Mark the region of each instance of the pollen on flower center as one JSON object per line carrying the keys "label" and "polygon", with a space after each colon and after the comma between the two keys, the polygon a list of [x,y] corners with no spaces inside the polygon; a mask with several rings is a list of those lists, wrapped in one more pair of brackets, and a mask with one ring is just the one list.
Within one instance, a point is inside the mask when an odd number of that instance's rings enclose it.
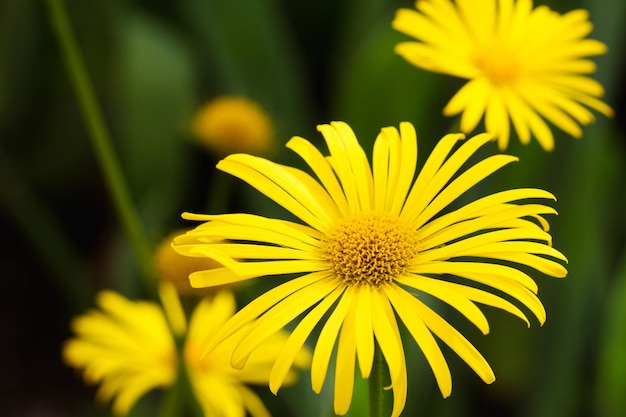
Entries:
{"label": "pollen on flower center", "polygon": [[417,243],[416,232],[404,221],[394,216],[378,213],[367,213],[346,218],[339,222],[328,235],[323,248],[335,274],[351,285],[360,285],[365,284],[376,286],[389,282],[403,273],[406,267],[415,256],[417,252]]}
{"label": "pollen on flower center", "polygon": [[482,71],[484,75],[488,77],[491,82],[496,85],[510,84],[516,81],[519,74],[519,66],[516,58],[510,52],[497,48],[490,48],[483,51],[474,57],[474,62],[477,68]]}

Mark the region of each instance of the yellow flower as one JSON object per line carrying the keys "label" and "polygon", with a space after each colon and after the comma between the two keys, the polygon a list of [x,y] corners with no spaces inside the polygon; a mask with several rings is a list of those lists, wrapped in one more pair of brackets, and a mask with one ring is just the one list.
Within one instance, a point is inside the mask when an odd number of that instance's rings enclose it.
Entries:
{"label": "yellow flower", "polygon": [[577,139],[582,136],[581,126],[594,122],[594,116],[587,107],[597,110],[607,116],[612,116],[612,109],[598,99],[604,94],[603,85],[585,75],[595,72],[596,66],[588,57],[606,53],[606,45],[600,41],[585,38],[592,30],[587,11],[580,9],[561,15],[545,6],[533,7],[532,0],[456,0],[420,0],[416,2],[417,10],[399,9],[392,25],[395,29],[415,38],[420,42],[403,42],[397,45],[396,52],[413,65],[427,70],[451,75],[469,80],[450,101],[443,111],[445,115],[452,116],[461,113],[461,130],[466,133],[472,132],[484,114],[486,130],[496,136],[501,150],[507,147],[510,134],[510,119],[522,143],[528,144],[532,133],[545,150],[552,150],[554,146],[553,134],[542,117]]}
{"label": "yellow flower", "polygon": [[[476,135],[452,151],[465,135],[448,134],[439,142],[415,181],[417,142],[413,125],[401,122],[400,129],[385,127],[375,141],[372,167],[349,126],[341,122],[318,126],[331,152],[326,157],[306,139],[294,136],[286,145],[303,159],[315,175],[243,153],[229,156],[217,164],[218,168],[245,181],[303,221],[299,223],[247,214],[201,215],[184,213],[186,219],[206,221],[173,241],[175,249],[184,255],[211,257],[225,267],[191,274],[190,280],[193,287],[214,286],[268,275],[301,274],[262,294],[233,316],[223,327],[208,349],[244,326],[251,326],[233,350],[232,365],[244,367],[249,354],[264,346],[264,340],[303,314],[273,366],[269,384],[272,391],[277,392],[295,356],[317,324],[324,322],[315,347],[311,367],[312,387],[317,394],[322,390],[332,350],[337,346],[334,405],[336,414],[345,414],[350,406],[356,361],[364,378],[369,378],[376,341],[388,366],[394,396],[393,417],[401,414],[407,396],[407,378],[403,345],[396,319],[400,319],[423,351],[444,397],[451,394],[452,383],[449,369],[434,335],[460,356],[487,384],[495,380],[490,366],[470,342],[428,305],[424,293],[450,304],[486,334],[489,330],[488,321],[475,303],[497,307],[515,315],[530,324],[524,313],[506,298],[510,298],[527,307],[543,324],[546,312],[536,294],[538,285],[524,271],[532,268],[555,277],[565,277],[566,269],[555,260],[567,261],[561,253],[552,247],[545,214],[554,214],[556,210],[535,201],[555,198],[541,189],[515,189],[488,195],[460,207],[451,205],[469,188],[516,158],[508,155],[495,155],[462,169],[478,149],[493,138],[487,134]],[[215,243],[224,238],[232,243]]]}
{"label": "yellow flower", "polygon": [[[206,416],[225,415],[245,415],[246,411],[256,417],[268,417],[269,413],[255,393],[248,388],[245,384],[263,384],[268,382],[270,368],[277,356],[277,346],[282,346],[287,339],[287,334],[283,332],[276,333],[268,344],[251,356],[248,366],[241,370],[233,369],[229,362],[230,351],[238,336],[234,335],[203,359],[203,346],[210,342],[216,330],[235,313],[235,303],[233,295],[226,291],[219,292],[212,298],[206,297],[199,302],[192,314],[188,328],[174,285],[166,282],[160,289],[165,311],[157,303],[144,301],[132,301],[115,292],[106,290],[99,293],[96,299],[100,309],[91,311],[72,320],[72,329],[76,336],[64,344],[63,353],[65,361],[71,366],[84,370],[84,378],[89,383],[100,383],[98,399],[104,401],[113,399],[113,412],[118,415],[126,415],[139,398],[152,389],[160,387],[165,388],[175,384],[179,359],[174,336],[185,336],[182,356],[187,369],[194,394]],[[304,350],[296,359],[296,366],[303,367],[308,364],[308,351]],[[292,371],[288,377],[291,383],[296,377]]]}
{"label": "yellow flower", "polygon": [[271,119],[261,106],[251,100],[243,97],[229,96],[222,96],[212,100],[200,108],[194,117],[192,127],[193,133],[197,140],[209,150],[224,155],[236,152],[247,152],[257,154],[267,153],[274,144],[274,131]]}

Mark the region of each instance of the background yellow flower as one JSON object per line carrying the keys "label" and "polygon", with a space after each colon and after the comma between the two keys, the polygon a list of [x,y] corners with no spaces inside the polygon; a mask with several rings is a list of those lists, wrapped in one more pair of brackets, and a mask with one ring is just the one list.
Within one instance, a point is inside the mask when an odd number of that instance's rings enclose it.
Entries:
{"label": "background yellow flower", "polygon": [[275,133],[272,121],[266,111],[257,103],[245,97],[231,96],[220,96],[209,101],[198,110],[193,118],[192,127],[193,134],[199,143],[211,151],[220,155],[224,155],[236,152],[244,152],[256,154],[263,154],[272,149],[275,141]]}
{"label": "background yellow flower", "polygon": [[139,301],[132,301],[115,292],[106,290],[99,293],[96,300],[99,308],[77,317],[72,322],[71,327],[76,336],[68,341],[63,348],[63,356],[66,363],[76,368],[83,370],[85,381],[91,384],[99,384],[98,399],[105,402],[114,398],[113,405],[114,414],[126,415],[139,398],[152,389],[168,387],[175,382],[177,375],[177,356],[174,338],[161,308],[155,302]]}
{"label": "background yellow flower", "polygon": [[533,9],[532,0],[417,0],[416,5],[417,10],[399,9],[392,24],[395,29],[415,38],[420,42],[400,42],[396,48],[397,53],[416,66],[427,70],[451,75],[469,80],[445,106],[443,113],[448,116],[461,114],[460,129],[468,134],[474,130],[484,115],[486,131],[497,136],[500,149],[505,149],[509,141],[511,122],[523,144],[528,143],[532,133],[546,151],[555,147],[553,135],[542,117],[577,139],[583,135],[580,125],[587,125],[596,119],[588,107],[609,116],[613,115],[612,109],[600,100],[605,90],[599,82],[587,76],[596,71],[596,64],[587,58],[605,53],[607,49],[604,43],[586,38],[592,29],[588,11],[582,9],[574,10],[562,15],[543,5]]}
{"label": "background yellow flower", "polygon": [[[276,333],[266,346],[250,357],[249,366],[239,370],[231,368],[229,356],[236,339],[232,339],[204,358],[204,347],[216,334],[218,328],[234,314],[236,307],[233,295],[226,290],[202,299],[194,309],[188,327],[184,322],[184,314],[173,284],[163,283],[161,290],[165,311],[154,302],[132,301],[113,291],[102,291],[96,300],[100,308],[73,319],[72,326],[75,337],[66,342],[63,351],[64,360],[70,365],[83,371],[86,382],[100,385],[97,398],[102,401],[113,400],[113,412],[118,415],[126,415],[141,396],[156,388],[170,388],[181,375],[177,375],[179,360],[174,336],[182,336],[184,341],[182,355],[193,392],[205,416],[244,416],[247,412],[256,417],[269,417],[269,413],[258,396],[245,385],[268,383],[270,368],[278,353],[278,349],[287,339],[287,333]],[[310,353],[303,349],[294,362],[299,369],[308,366]],[[296,376],[295,372],[291,372],[286,383],[294,383]]]}

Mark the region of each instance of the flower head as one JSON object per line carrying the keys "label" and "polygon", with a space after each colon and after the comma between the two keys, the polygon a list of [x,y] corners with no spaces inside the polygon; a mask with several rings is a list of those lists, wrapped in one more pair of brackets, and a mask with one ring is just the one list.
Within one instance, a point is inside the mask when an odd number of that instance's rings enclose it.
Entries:
{"label": "flower head", "polygon": [[[85,380],[89,383],[100,383],[98,398],[103,401],[113,400],[113,412],[118,415],[126,415],[139,398],[152,389],[169,387],[176,382],[179,357],[182,356],[196,398],[206,416],[223,415],[245,415],[247,410],[254,417],[268,417],[269,413],[260,400],[245,384],[268,383],[270,368],[277,356],[276,349],[287,341],[287,334],[283,332],[276,333],[266,346],[251,355],[249,363],[244,369],[234,369],[230,366],[229,357],[237,336],[228,339],[208,356],[202,357],[204,345],[210,342],[219,327],[235,313],[235,299],[230,292],[222,291],[211,297],[204,297],[193,311],[188,327],[174,285],[166,282],[160,288],[164,309],[154,302],[129,300],[115,292],[106,290],[98,293],[97,302],[100,308],[73,319],[72,328],[76,336],[64,344],[63,353],[66,363],[76,368],[83,369]],[[296,360],[296,366],[303,367],[308,364],[308,351],[301,351]],[[175,337],[184,337],[183,353],[179,355],[176,348]],[[288,377],[291,383],[295,378],[295,373],[291,372]]]}
{"label": "flower head", "polygon": [[271,119],[261,106],[249,99],[243,97],[229,96],[222,96],[212,100],[199,109],[193,120],[193,133],[197,140],[208,149],[219,154],[224,155],[235,152],[247,152],[255,154],[266,153],[274,145],[274,131]]}
{"label": "flower head", "polygon": [[584,38],[593,30],[586,10],[575,10],[562,15],[543,5],[533,9],[532,0],[456,0],[420,0],[415,3],[417,10],[399,9],[392,25],[396,30],[416,38],[419,42],[403,42],[397,45],[396,52],[413,65],[427,70],[451,75],[469,80],[449,102],[443,111],[445,115],[452,116],[461,113],[461,131],[468,133],[473,131],[484,114],[486,130],[497,137],[500,149],[506,149],[509,139],[511,121],[522,143],[527,144],[533,134],[545,150],[552,150],[554,146],[553,134],[543,118],[577,139],[582,136],[581,126],[595,121],[590,107],[610,117],[613,110],[599,99],[604,93],[602,85],[585,74],[594,73],[596,66],[588,57],[606,53],[606,45],[600,41]]}
{"label": "flower head", "polygon": [[[264,341],[285,325],[301,317],[275,361],[270,378],[270,390],[278,391],[297,353],[318,323],[323,324],[315,346],[311,367],[312,387],[318,394],[324,383],[332,351],[337,344],[334,405],[336,414],[346,414],[351,401],[356,362],[364,378],[369,378],[376,342],[388,366],[394,397],[393,416],[398,416],[404,407],[407,391],[405,356],[397,319],[403,323],[426,356],[444,398],[451,393],[452,384],[450,371],[435,336],[460,356],[487,384],[495,379],[489,364],[465,337],[428,305],[424,293],[451,305],[486,334],[489,330],[488,321],[475,303],[501,308],[530,324],[525,314],[511,300],[523,305],[543,324],[546,312],[537,296],[537,285],[526,271],[534,269],[554,277],[565,277],[564,256],[552,246],[545,214],[555,214],[555,210],[535,201],[555,198],[541,189],[514,189],[491,194],[455,209],[450,206],[471,187],[516,158],[506,155],[494,155],[463,169],[475,152],[493,138],[485,133],[464,141],[462,134],[447,134],[438,144],[414,181],[417,161],[416,132],[410,123],[400,123],[400,129],[385,127],[375,141],[372,167],[349,126],[341,122],[318,126],[331,153],[326,157],[306,139],[294,136],[286,145],[303,159],[314,174],[245,154],[232,155],[219,162],[218,168],[244,180],[299,218],[301,223],[246,214],[201,215],[185,214],[186,218],[205,222],[175,240],[174,248],[187,256],[206,256],[216,260],[225,267],[193,273],[190,278],[193,287],[212,286],[270,275],[291,274],[300,275],[272,288],[235,314],[222,328],[208,349],[245,326],[250,326],[233,350],[232,365],[243,367],[251,353],[264,346]],[[215,243],[224,238],[230,243]]]}

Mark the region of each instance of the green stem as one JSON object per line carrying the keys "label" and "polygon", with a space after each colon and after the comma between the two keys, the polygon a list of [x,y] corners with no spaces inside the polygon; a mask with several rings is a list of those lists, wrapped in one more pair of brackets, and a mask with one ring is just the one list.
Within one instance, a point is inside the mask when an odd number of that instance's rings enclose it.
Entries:
{"label": "green stem", "polygon": [[375,342],[375,348],[372,369],[368,380],[369,402],[369,417],[383,417],[383,403],[384,391],[383,374],[385,366],[384,365],[383,356],[377,342]]}
{"label": "green stem", "polygon": [[154,287],[153,270],[151,259],[151,248],[144,233],[123,176],[121,168],[113,148],[111,139],[100,109],[68,16],[64,0],[46,0],[51,24],[63,54],[64,60],[94,149],[108,188],[113,200],[117,214],[130,241],[141,268],[149,291]]}

